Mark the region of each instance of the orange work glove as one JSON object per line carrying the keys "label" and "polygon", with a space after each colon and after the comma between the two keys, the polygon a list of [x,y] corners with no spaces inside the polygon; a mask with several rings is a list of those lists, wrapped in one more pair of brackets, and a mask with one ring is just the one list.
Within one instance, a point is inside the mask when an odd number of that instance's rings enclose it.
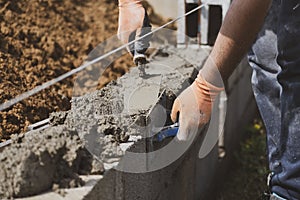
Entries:
{"label": "orange work glove", "polygon": [[[151,31],[151,27],[149,19],[146,11],[142,5],[141,0],[119,0],[119,17],[118,38],[125,44],[139,38],[143,36]],[[150,35],[136,42],[128,47],[128,51],[134,56],[143,55],[149,47],[151,37]]]}
{"label": "orange work glove", "polygon": [[172,121],[174,122],[177,120],[177,116],[178,112],[180,113],[179,118],[179,130],[177,134],[177,138],[182,141],[187,140],[191,134],[196,134],[199,128],[208,122],[209,122],[212,110],[213,103],[218,94],[225,88],[219,87],[213,85],[204,79],[202,69],[198,75],[194,82],[178,96],[173,105],[171,116]]}

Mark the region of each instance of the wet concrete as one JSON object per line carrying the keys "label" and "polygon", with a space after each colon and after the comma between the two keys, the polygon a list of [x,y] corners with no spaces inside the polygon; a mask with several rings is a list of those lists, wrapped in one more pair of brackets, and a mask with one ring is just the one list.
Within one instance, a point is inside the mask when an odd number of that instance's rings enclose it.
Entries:
{"label": "wet concrete", "polygon": [[4,149],[0,156],[0,195],[2,198],[7,197],[22,197],[41,193],[51,188],[55,184],[64,187],[74,187],[83,184],[81,180],[78,176],[80,160],[83,152],[83,144],[82,142],[75,132],[63,126],[56,126],[43,131],[32,132],[23,137],[17,137],[13,139],[13,143],[8,147]]}

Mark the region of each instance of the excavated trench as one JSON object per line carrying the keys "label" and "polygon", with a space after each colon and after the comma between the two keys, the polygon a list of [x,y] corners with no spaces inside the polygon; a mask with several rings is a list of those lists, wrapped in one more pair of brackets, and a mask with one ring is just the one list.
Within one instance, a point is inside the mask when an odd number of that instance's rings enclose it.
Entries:
{"label": "excavated trench", "polygon": [[[146,70],[150,75],[145,84],[143,79],[138,76],[138,68],[133,68],[126,74],[102,89],[80,97],[73,97],[71,110],[59,113],[53,113],[50,118],[50,127],[44,130],[32,131],[22,136],[15,137],[10,145],[5,147],[0,155],[0,198],[25,197],[42,193],[53,189],[79,187],[84,185],[84,181],[78,175],[103,174],[103,178],[84,199],[163,199],[163,194],[155,194],[158,186],[148,185],[157,181],[157,174],[161,177],[167,176],[172,180],[172,174],[170,168],[164,169],[157,172],[143,174],[123,173],[111,168],[120,164],[126,152],[148,152],[149,139],[142,139],[144,129],[150,121],[160,116],[150,115],[151,107],[158,105],[166,110],[165,124],[170,123],[169,114],[173,101],[178,93],[188,86],[197,73],[196,68],[200,68],[207,55],[206,51],[191,49],[177,49],[173,47],[165,47],[159,50],[148,65]],[[154,102],[145,109],[139,109],[126,112],[128,94],[132,93],[141,85],[157,84],[156,74],[160,74],[159,92],[156,97],[160,97],[159,103]],[[141,187],[153,193],[147,192],[143,194],[131,191],[136,187],[131,185],[145,183],[156,174],[154,179]],[[160,143],[152,144],[152,151],[159,149],[171,141],[170,139]],[[141,91],[145,93],[147,99],[147,89]],[[165,188],[170,183],[165,182]],[[117,181],[112,177],[119,177]]]}

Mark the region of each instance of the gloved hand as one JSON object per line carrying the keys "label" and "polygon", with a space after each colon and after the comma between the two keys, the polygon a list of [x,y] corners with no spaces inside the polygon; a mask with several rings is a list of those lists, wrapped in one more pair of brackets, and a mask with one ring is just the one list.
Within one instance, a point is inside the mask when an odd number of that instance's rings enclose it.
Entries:
{"label": "gloved hand", "polygon": [[[119,18],[118,37],[124,44],[132,41],[150,32],[151,28],[150,22],[146,11],[142,5],[141,0],[119,0]],[[128,51],[134,56],[143,55],[148,48],[150,44],[151,35],[150,35],[136,42],[128,47]]]}
{"label": "gloved hand", "polygon": [[224,88],[222,87],[217,87],[211,84],[205,80],[203,76],[202,71],[200,71],[197,77],[191,86],[190,86],[182,92],[174,102],[171,114],[171,118],[174,123],[176,121],[178,112],[180,113],[179,118],[179,130],[177,134],[177,139],[181,141],[188,140],[189,136],[196,133],[200,127],[209,122],[212,110],[213,103],[216,97]]}

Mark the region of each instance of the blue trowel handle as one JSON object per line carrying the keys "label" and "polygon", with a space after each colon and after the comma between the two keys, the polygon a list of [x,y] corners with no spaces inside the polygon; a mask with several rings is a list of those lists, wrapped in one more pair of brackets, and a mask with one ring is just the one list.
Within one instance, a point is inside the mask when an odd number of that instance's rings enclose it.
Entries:
{"label": "blue trowel handle", "polygon": [[163,130],[157,134],[157,141],[161,142],[162,141],[166,138],[171,137],[172,137],[176,136],[178,131],[179,127],[171,127],[173,128],[169,128],[165,130]]}

